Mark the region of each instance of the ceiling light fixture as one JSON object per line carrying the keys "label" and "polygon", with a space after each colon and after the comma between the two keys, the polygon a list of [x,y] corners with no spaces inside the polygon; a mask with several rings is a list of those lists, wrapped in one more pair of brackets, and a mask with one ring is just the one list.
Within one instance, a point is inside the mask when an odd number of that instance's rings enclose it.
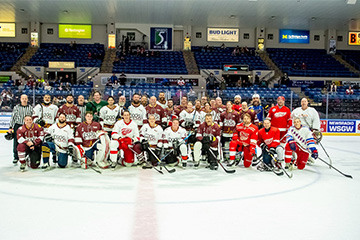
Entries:
{"label": "ceiling light fixture", "polygon": [[64,10],[63,12],[64,14],[68,14],[70,12],[68,10]]}
{"label": "ceiling light fixture", "polygon": [[357,0],[346,0],[346,3],[349,4],[353,5],[356,4]]}
{"label": "ceiling light fixture", "polygon": [[312,17],[311,20],[314,21],[317,19],[314,17]]}
{"label": "ceiling light fixture", "polygon": [[230,15],[231,20],[232,19],[236,18],[236,15]]}
{"label": "ceiling light fixture", "polygon": [[275,16],[271,16],[271,18],[273,21],[276,17]]}
{"label": "ceiling light fixture", "polygon": [[23,12],[22,13],[26,11],[23,9],[19,9],[19,12]]}

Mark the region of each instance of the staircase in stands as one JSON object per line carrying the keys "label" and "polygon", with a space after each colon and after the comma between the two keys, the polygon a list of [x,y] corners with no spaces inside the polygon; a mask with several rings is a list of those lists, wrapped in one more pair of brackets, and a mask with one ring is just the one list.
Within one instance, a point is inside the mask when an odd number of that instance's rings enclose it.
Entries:
{"label": "staircase in stands", "polygon": [[26,65],[32,57],[38,50],[38,48],[36,47],[29,46],[26,50],[26,51],[22,56],[15,64],[11,69],[10,71],[14,71],[19,75],[23,77],[28,77],[26,74],[21,71],[21,67]]}
{"label": "staircase in stands", "polygon": [[198,67],[194,56],[194,53],[190,51],[183,51],[183,55],[187,70],[188,74],[191,75],[198,75],[199,73]]}
{"label": "staircase in stands", "polygon": [[267,52],[263,52],[259,54],[260,57],[265,63],[268,67],[270,69],[275,71],[275,73],[273,77],[269,79],[269,81],[268,86],[273,85],[274,82],[279,80],[284,74],[283,73],[271,59],[268,54]]}
{"label": "staircase in stands", "polygon": [[113,62],[115,61],[116,55],[116,49],[107,49],[105,52],[105,54],[102,65],[101,64],[100,72],[103,73],[111,73],[113,69]]}
{"label": "staircase in stands", "polygon": [[332,55],[333,57],[334,58],[340,63],[350,70],[352,72],[358,74],[360,74],[360,71],[359,71],[356,69],[346,61],[343,59],[341,55]]}

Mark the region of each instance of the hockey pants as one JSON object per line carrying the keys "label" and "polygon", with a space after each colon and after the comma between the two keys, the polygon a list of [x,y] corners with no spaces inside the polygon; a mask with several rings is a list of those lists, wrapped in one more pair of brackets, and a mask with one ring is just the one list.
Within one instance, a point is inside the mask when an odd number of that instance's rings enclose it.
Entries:
{"label": "hockey pants", "polygon": [[52,142],[46,142],[44,143],[43,143],[42,147],[43,163],[45,164],[49,162],[50,152],[54,155],[53,156],[56,154],[57,155],[58,163],[58,164],[60,168],[64,168],[67,166],[68,162],[68,153],[56,152],[56,148],[54,143]]}
{"label": "hockey pants", "polygon": [[[296,151],[293,151],[297,154],[297,158],[295,163],[297,166],[297,168],[301,170],[305,168],[307,162],[309,157],[309,153],[303,150],[296,145]],[[285,146],[285,163],[290,163],[292,158],[292,152],[294,152],[290,149],[290,145],[287,143]]]}
{"label": "hockey pants", "polygon": [[251,148],[249,145],[245,146],[245,145],[238,141],[231,141],[230,144],[230,161],[234,161],[235,159],[236,152],[243,152],[244,154],[244,167],[248,168],[249,167],[250,167],[252,163],[253,155],[255,155],[255,149],[251,149]]}
{"label": "hockey pants", "polygon": [[21,143],[20,145],[19,143],[17,147],[19,159],[20,163],[24,163],[26,162],[25,157],[26,159],[26,155],[29,155],[30,161],[28,166],[34,169],[39,167],[41,158],[41,148],[38,146],[36,146],[34,150],[31,150],[25,143]]}

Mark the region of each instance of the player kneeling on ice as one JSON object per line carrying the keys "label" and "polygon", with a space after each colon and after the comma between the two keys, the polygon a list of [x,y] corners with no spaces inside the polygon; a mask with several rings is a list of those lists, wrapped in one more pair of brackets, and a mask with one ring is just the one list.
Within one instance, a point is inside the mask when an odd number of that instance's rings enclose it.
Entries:
{"label": "player kneeling on ice", "polygon": [[179,164],[179,155],[181,155],[181,158],[182,166],[186,168],[188,157],[187,145],[182,140],[186,138],[186,134],[187,134],[185,129],[179,126],[179,120],[177,119],[173,119],[172,122],[171,127],[169,127],[164,130],[163,137],[164,154],[167,155],[165,159],[166,164],[175,165]]}
{"label": "player kneeling on ice", "polygon": [[294,118],[294,126],[290,127],[288,131],[286,136],[287,138],[287,142],[285,146],[285,158],[286,168],[293,168],[292,162],[292,153],[295,152],[297,156],[295,163],[298,169],[304,169],[309,157],[309,151],[311,151],[311,157],[317,160],[318,156],[318,152],[315,145],[315,141],[312,133],[309,127],[302,125],[300,118]]}
{"label": "player kneeling on ice", "polygon": [[138,127],[136,123],[130,119],[130,113],[128,110],[124,110],[123,115],[123,119],[116,122],[112,132],[112,139],[110,143],[110,159],[112,163],[111,167],[115,168],[118,161],[119,153],[119,149],[121,154],[121,162],[118,162],[123,166],[131,166],[136,165],[139,159],[135,159],[135,154],[138,155],[141,153],[141,145],[139,141],[140,140]]}
{"label": "player kneeling on ice", "polygon": [[34,169],[39,167],[41,159],[41,145],[43,140],[44,134],[43,128],[41,128],[38,124],[34,124],[33,121],[32,116],[27,115],[24,119],[24,124],[18,129],[16,134],[18,143],[17,149],[20,163],[21,163],[20,168],[21,171],[24,171],[26,167],[27,155],[29,160],[28,166]]}
{"label": "player kneeling on ice", "polygon": [[197,141],[194,146],[194,159],[198,166],[201,156],[202,155],[206,155],[209,163],[211,170],[217,170],[218,166],[217,158],[218,154],[218,148],[220,137],[221,130],[219,126],[213,122],[212,115],[210,114],[206,114],[204,123],[200,124],[196,136]]}
{"label": "player kneeling on ice", "polygon": [[161,151],[163,130],[161,126],[157,124],[156,125],[156,120],[154,115],[149,115],[148,118],[148,123],[143,125],[141,129],[140,130],[140,134],[141,150],[147,152],[148,160],[148,167],[151,167],[157,165],[158,163],[159,156]]}
{"label": "player kneeling on ice", "polygon": [[74,165],[76,165],[76,161],[80,158],[81,165],[84,169],[92,165],[92,161],[96,160],[95,161],[99,168],[108,168],[109,164],[107,160],[110,149],[109,144],[110,141],[107,132],[103,131],[100,123],[93,121],[93,116],[91,112],[87,112],[85,116],[86,121],[77,126],[75,134],[75,138],[76,148],[74,148],[73,156],[73,160],[76,159]]}
{"label": "player kneeling on ice", "polygon": [[271,126],[271,120],[265,119],[263,123],[265,128],[260,129],[258,133],[258,145],[261,147],[262,151],[263,160],[263,164],[259,165],[257,169],[261,171],[272,171],[275,167],[275,170],[280,171],[281,167],[281,161],[284,161],[284,153],[283,155],[284,149],[280,145],[280,132],[278,128]]}
{"label": "player kneeling on ice", "polygon": [[251,118],[250,114],[246,113],[243,116],[243,122],[236,126],[236,130],[233,135],[232,141],[230,143],[230,162],[229,166],[234,164],[236,152],[243,152],[244,154],[243,159],[244,157],[244,167],[248,168],[251,166],[253,158],[256,154],[255,151],[257,143],[258,137],[258,127],[251,123]]}
{"label": "player kneeling on ice", "polygon": [[43,160],[43,164],[42,168],[47,170],[50,166],[49,159],[51,151],[53,157],[53,162],[58,164],[60,168],[66,168],[68,161],[68,155],[70,151],[72,153],[75,146],[74,143],[73,129],[66,123],[66,116],[64,113],[60,113],[58,117],[58,123],[55,123],[49,127],[47,131],[49,133],[44,137],[44,141],[42,147]]}

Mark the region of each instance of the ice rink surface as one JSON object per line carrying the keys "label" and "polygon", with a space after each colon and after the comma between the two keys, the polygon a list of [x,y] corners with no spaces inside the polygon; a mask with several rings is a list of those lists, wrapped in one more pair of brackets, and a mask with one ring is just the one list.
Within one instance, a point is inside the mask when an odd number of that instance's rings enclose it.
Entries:
{"label": "ice rink surface", "polygon": [[[12,164],[12,143],[5,140],[1,133],[0,142],[0,240],[31,239],[45,240],[66,239],[147,239],[151,240],[188,239],[297,239],[356,240],[360,239],[360,137],[350,137],[324,136],[322,142],[333,161],[333,165],[344,173],[352,175],[353,179],[346,178],[320,161],[302,170],[294,170],[292,180],[284,176],[277,176],[271,172],[259,172],[255,168],[247,169],[236,167],[236,174],[227,174],[220,168],[216,171],[211,171],[202,167],[196,170],[190,167],[184,170],[179,167],[173,175],[166,172],[162,175],[153,170],[144,170],[140,168],[120,168],[114,171],[105,169],[101,175],[89,169],[56,169],[46,172],[31,169],[21,174],[19,167]],[[319,155],[323,160],[328,159],[320,147]]]}

